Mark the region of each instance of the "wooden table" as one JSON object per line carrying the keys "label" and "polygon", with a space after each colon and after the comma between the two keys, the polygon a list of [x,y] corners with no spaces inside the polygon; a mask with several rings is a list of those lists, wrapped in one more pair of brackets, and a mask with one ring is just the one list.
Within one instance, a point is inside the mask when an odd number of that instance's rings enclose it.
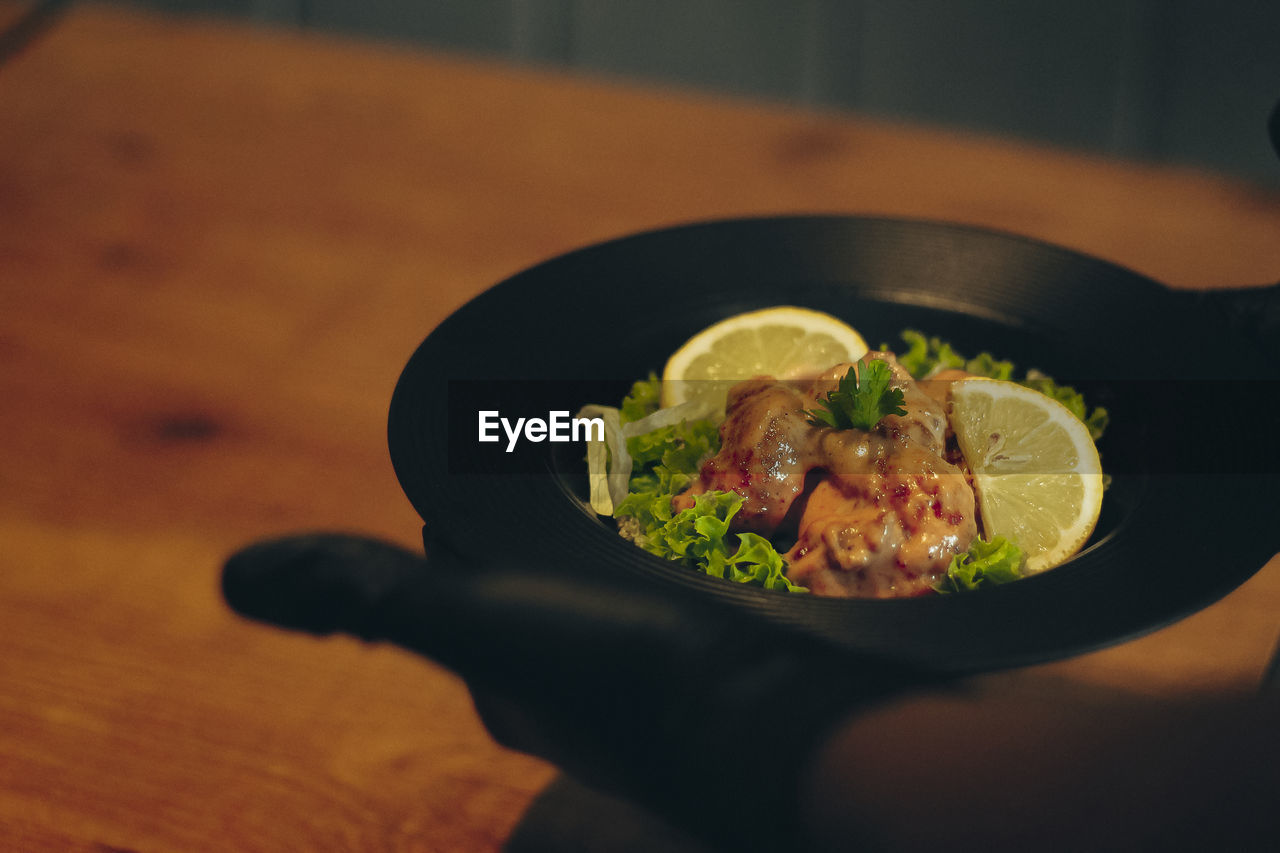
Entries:
{"label": "wooden table", "polygon": [[[554,768],[494,746],[478,723],[463,685],[450,673],[392,648],[300,636],[242,621],[225,608],[217,588],[223,558],[254,538],[301,529],[357,529],[413,546],[419,523],[397,486],[385,451],[385,409],[401,365],[422,337],[456,307],[505,275],[575,246],[641,229],[703,218],[786,212],[864,212],[949,219],[1021,232],[1110,258],[1179,287],[1273,282],[1280,274],[1280,194],[1189,171],[1137,165],[875,121],[581,79],[464,59],[196,21],[180,22],[82,6],[0,71],[0,688],[0,848],[20,850],[480,850],[497,848]],[[1223,602],[1142,640],[1045,668],[1063,678],[1169,694],[1193,687],[1246,687],[1258,680],[1280,628],[1280,559]]]}

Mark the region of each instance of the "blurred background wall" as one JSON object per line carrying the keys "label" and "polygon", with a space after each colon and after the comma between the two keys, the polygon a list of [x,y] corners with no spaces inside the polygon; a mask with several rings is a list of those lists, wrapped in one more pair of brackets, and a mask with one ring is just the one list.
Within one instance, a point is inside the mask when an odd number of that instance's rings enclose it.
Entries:
{"label": "blurred background wall", "polygon": [[716,0],[120,0],[171,12],[211,14],[321,30],[761,98],[1010,135],[1114,156],[1210,168],[1270,186],[1280,186],[1280,166],[1267,141],[1266,118],[1280,95],[1280,0]]}

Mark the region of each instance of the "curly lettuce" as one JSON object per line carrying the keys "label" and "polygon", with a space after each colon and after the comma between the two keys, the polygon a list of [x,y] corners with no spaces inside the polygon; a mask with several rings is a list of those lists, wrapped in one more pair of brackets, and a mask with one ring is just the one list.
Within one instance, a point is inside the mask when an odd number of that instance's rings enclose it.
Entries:
{"label": "curly lettuce", "polygon": [[984,587],[1006,583],[1021,578],[1024,559],[1023,551],[1007,539],[996,535],[990,542],[977,537],[972,543],[968,551],[954,556],[947,570],[946,577],[934,586],[938,592],[943,594],[970,591]]}
{"label": "curly lettuce", "polygon": [[694,497],[694,506],[675,513],[671,506],[671,494],[631,494],[619,507],[619,514],[634,517],[638,526],[636,542],[647,551],[668,560],[677,561],[712,576],[735,582],[794,592],[806,592],[806,588],[794,584],[785,576],[785,562],[769,540],[754,533],[735,534],[738,546],[731,552],[727,539],[731,520],[741,507],[743,498],[734,492],[707,492]]}
{"label": "curly lettuce", "polygon": [[[944,369],[961,369],[972,374],[1000,380],[1013,381],[1038,391],[1062,403],[1086,426],[1095,442],[1101,438],[1109,422],[1108,411],[1102,407],[1089,408],[1081,394],[1071,386],[1057,384],[1052,378],[1037,370],[1029,370],[1021,380],[1014,377],[1014,366],[1012,362],[995,359],[989,352],[983,352],[968,360],[947,342],[937,337],[927,337],[919,331],[905,330],[900,334],[908,349],[896,357],[899,363],[916,379],[923,379]],[[889,350],[887,343],[880,349]]]}
{"label": "curly lettuce", "polygon": [[[966,360],[952,349],[950,344],[937,337],[926,337],[923,333],[913,330],[904,330],[900,336],[907,345],[907,349],[897,355],[898,362],[917,380],[944,369],[963,369]],[[881,351],[890,351],[888,344],[881,344]]]}
{"label": "curly lettuce", "polygon": [[619,408],[620,419],[622,424],[639,420],[658,410],[660,402],[661,381],[654,371],[650,373],[647,379],[635,381],[632,386],[629,393],[623,400]]}
{"label": "curly lettuce", "polygon": [[1056,400],[1063,405],[1088,427],[1091,436],[1095,442],[1100,439],[1109,422],[1109,414],[1104,407],[1095,407],[1091,410],[1087,407],[1083,395],[1070,386],[1059,385],[1051,378],[1037,370],[1029,370],[1024,379],[1018,382],[1023,385],[1034,389]]}

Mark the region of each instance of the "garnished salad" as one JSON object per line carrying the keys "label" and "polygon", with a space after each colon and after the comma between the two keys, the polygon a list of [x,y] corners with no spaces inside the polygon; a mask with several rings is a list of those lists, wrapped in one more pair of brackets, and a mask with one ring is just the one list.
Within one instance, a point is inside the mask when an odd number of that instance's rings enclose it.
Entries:
{"label": "garnished salad", "polygon": [[1011,581],[1058,565],[1081,549],[1095,526],[1102,500],[1102,475],[1094,443],[1106,429],[1107,411],[1088,407],[1079,393],[1032,369],[1017,379],[1014,365],[985,352],[967,359],[941,339],[908,329],[896,354],[886,344],[871,352],[856,331],[827,314],[784,306],[730,317],[693,337],[669,359],[661,378],[655,373],[637,382],[618,406],[586,406],[579,416],[603,418],[606,437],[587,446],[592,510],[615,519],[620,534],[651,553],[715,577],[774,590],[830,596],[884,598],[962,592]]}

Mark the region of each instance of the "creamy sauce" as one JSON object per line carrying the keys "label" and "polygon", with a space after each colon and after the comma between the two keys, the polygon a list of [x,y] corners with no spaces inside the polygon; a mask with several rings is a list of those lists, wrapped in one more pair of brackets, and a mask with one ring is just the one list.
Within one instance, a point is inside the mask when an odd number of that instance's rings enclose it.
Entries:
{"label": "creamy sauce", "polygon": [[836,365],[804,388],[763,377],[739,383],[729,393],[720,453],[705,462],[692,489],[675,499],[676,510],[693,505],[693,495],[707,491],[735,491],[745,499],[731,529],[769,536],[795,534],[796,543],[785,555],[790,579],[819,595],[853,597],[899,597],[926,594],[944,574],[953,554],[966,550],[977,533],[974,494],[962,470],[946,460],[945,381],[929,388],[939,399],[922,389],[889,353],[874,352],[862,359],[881,359],[891,367],[893,387],[903,390],[906,414],[886,416],[871,430],[838,430],[810,423],[804,413],[832,390],[851,365]]}

